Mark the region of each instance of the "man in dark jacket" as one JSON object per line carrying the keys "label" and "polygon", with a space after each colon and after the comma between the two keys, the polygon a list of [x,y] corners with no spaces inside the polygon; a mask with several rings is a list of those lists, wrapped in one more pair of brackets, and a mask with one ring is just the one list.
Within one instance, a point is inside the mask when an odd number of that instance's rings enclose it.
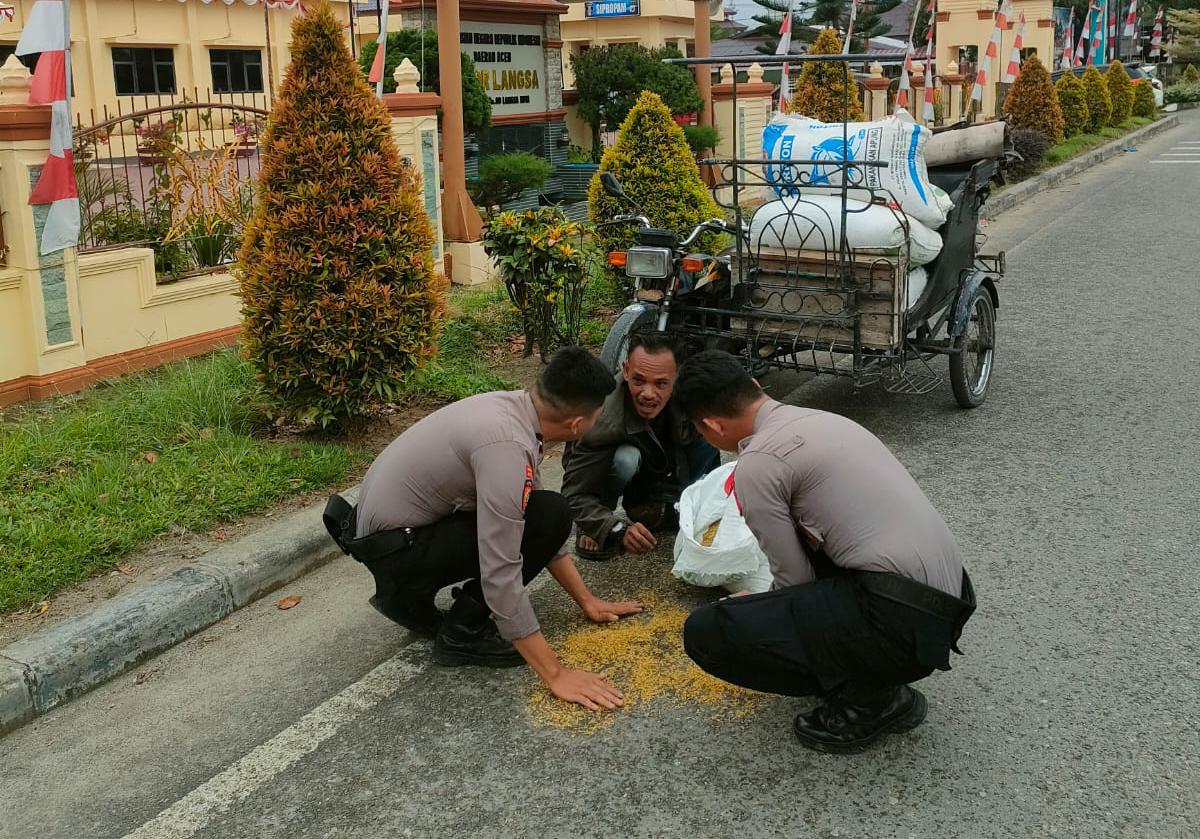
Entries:
{"label": "man in dark jacket", "polygon": [[[677,360],[673,342],[664,335],[633,335],[617,389],[606,400],[599,420],[586,436],[567,447],[564,457],[563,493],[572,508],[578,531],[576,554],[583,558],[601,560],[626,552],[638,554],[653,550],[657,543],[656,535],[675,529],[679,525],[674,506],[683,488],[720,465],[719,452],[698,435],[692,425],[673,405],[671,396],[677,371]],[[630,521],[628,526],[615,511],[620,500]]]}

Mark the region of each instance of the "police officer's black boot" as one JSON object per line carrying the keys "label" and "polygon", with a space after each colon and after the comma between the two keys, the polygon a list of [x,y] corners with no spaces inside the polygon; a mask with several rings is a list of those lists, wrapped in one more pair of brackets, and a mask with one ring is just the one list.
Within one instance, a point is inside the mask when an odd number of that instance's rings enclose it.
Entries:
{"label": "police officer's black boot", "polygon": [[455,601],[443,621],[442,626],[435,639],[433,649],[434,660],[440,664],[450,666],[475,665],[501,668],[520,666],[525,661],[512,644],[501,637],[486,604],[472,594],[462,589],[457,589],[453,592]]}
{"label": "police officer's black boot", "polygon": [[384,616],[422,637],[434,638],[441,627],[444,615],[434,604],[437,587],[415,585],[412,581],[399,579],[397,557],[390,556],[365,564],[373,575],[376,585],[376,594],[369,599],[369,604]]}
{"label": "police officer's black boot", "polygon": [[925,718],[928,703],[922,693],[907,685],[897,687],[875,688],[848,687],[811,711],[797,716],[794,722],[794,732],[802,744],[811,749],[832,753],[852,753],[865,750],[886,733],[908,731],[919,725]]}

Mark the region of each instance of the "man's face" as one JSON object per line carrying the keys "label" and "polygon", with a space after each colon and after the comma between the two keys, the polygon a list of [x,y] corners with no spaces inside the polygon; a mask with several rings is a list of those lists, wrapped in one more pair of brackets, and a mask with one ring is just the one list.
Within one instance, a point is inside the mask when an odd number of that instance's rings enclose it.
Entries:
{"label": "man's face", "polygon": [[648,353],[643,347],[637,347],[629,355],[623,366],[624,378],[638,415],[647,420],[653,419],[661,413],[670,398],[677,371],[677,367],[673,353],[665,350],[657,353]]}

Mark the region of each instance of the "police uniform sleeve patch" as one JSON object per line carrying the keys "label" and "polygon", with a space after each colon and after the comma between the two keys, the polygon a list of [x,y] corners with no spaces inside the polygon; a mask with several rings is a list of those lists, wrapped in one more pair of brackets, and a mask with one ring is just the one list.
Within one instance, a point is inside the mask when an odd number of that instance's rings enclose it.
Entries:
{"label": "police uniform sleeve patch", "polygon": [[534,485],[534,474],[532,465],[526,464],[525,469],[525,478],[522,499],[522,511],[526,510]]}
{"label": "police uniform sleeve patch", "polygon": [[739,514],[743,512],[741,503],[736,494],[735,480],[736,468],[731,470],[724,484],[724,491],[727,497],[732,496]]}

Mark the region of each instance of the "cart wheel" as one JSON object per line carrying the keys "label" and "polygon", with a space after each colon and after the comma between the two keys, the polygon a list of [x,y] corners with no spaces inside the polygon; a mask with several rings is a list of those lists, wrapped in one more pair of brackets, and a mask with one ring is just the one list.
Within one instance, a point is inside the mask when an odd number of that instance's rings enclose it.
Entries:
{"label": "cart wheel", "polygon": [[657,316],[657,309],[631,309],[622,312],[612,326],[600,352],[599,359],[609,370],[614,375],[619,371],[628,354],[628,346],[630,337],[634,332],[651,326]]}
{"label": "cart wheel", "polygon": [[970,317],[965,330],[958,340],[961,351],[950,356],[949,362],[950,376],[953,393],[961,408],[976,408],[985,401],[993,368],[995,343],[995,309],[989,291],[981,286],[976,290],[970,311]]}

